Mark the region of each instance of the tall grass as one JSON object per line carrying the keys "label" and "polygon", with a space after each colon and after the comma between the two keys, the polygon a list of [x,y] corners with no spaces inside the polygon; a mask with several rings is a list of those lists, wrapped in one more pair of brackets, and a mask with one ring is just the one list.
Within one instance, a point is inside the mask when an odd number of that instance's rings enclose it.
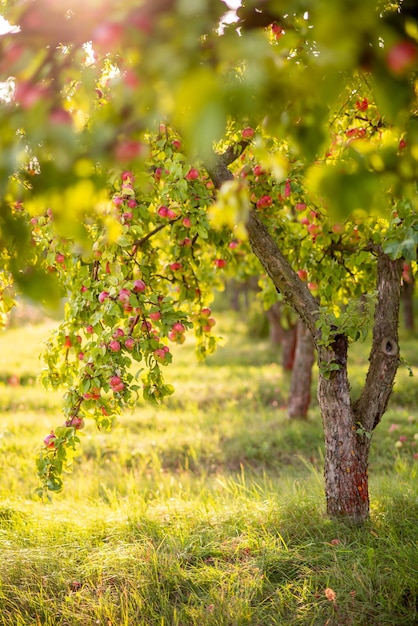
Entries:
{"label": "tall grass", "polygon": [[[0,485],[0,626],[153,626],[286,625],[355,626],[412,626],[418,622],[417,522],[418,518],[418,465],[414,435],[418,432],[418,398],[416,382],[400,370],[391,406],[373,438],[371,458],[371,521],[362,529],[351,528],[326,519],[322,479],[323,445],[319,411],[314,401],[308,422],[288,422],[284,408],[290,382],[279,366],[279,357],[265,340],[251,340],[238,319],[226,314],[220,316],[218,332],[226,337],[226,345],[204,364],[195,363],[192,341],[179,348],[167,376],[177,391],[161,409],[138,404],[134,412],[125,414],[111,434],[98,433],[92,423],[85,427],[82,448],[62,492],[45,504],[35,498],[34,454],[46,433],[60,421],[60,395],[43,391],[36,381],[41,365],[36,354],[51,324],[10,329],[0,337],[0,446],[2,471]],[[366,350],[358,349],[350,370],[359,385],[367,364]],[[418,340],[408,338],[409,362],[415,366]]]}

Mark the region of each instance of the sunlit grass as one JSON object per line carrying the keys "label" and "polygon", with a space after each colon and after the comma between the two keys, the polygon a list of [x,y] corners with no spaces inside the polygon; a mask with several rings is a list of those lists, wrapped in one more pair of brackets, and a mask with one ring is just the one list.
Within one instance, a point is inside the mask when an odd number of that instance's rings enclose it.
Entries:
{"label": "sunlit grass", "polygon": [[[135,410],[122,416],[112,433],[99,433],[92,422],[86,425],[81,449],[63,492],[44,504],[33,495],[37,484],[33,459],[46,433],[62,421],[59,393],[45,392],[36,381],[41,365],[36,354],[51,324],[8,330],[0,339],[0,353],[4,376],[0,385],[0,447],[2,467],[0,486],[0,626],[182,625],[211,626],[228,625],[413,626],[417,620],[418,461],[414,460],[414,434],[418,431],[416,382],[403,374],[398,377],[394,398],[373,438],[370,469],[371,521],[362,529],[349,528],[326,519],[322,477],[323,445],[319,411],[314,401],[308,422],[289,422],[284,408],[290,381],[280,368],[280,356],[263,340],[251,341],[237,317],[219,315],[217,331],[225,336],[225,345],[205,363],[196,364],[192,340],[175,350],[173,366],[167,369],[167,379],[177,388],[164,407],[156,408],[139,403]],[[350,371],[360,385],[367,363],[367,350],[357,347]],[[4,384],[11,375],[31,377],[22,385]],[[409,359],[416,360],[418,340],[408,339]],[[335,600],[326,599],[325,589],[335,592]]]}

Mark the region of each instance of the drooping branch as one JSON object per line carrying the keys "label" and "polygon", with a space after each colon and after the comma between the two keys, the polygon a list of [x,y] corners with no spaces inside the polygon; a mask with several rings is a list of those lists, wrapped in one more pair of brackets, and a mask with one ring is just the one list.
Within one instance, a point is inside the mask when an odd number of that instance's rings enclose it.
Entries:
{"label": "drooping branch", "polygon": [[398,328],[401,285],[402,259],[392,261],[381,249],[378,254],[377,271],[377,302],[374,317],[373,337],[369,360],[369,367],[364,388],[360,397],[354,404],[353,409],[357,419],[367,431],[371,432],[378,424],[386,409],[392,389],[399,362]]}

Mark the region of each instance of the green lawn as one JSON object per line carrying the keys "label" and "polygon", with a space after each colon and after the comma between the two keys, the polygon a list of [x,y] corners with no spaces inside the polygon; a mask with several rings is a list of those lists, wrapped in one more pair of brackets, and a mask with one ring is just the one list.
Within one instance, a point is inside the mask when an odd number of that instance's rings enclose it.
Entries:
{"label": "green lawn", "polygon": [[[195,362],[192,340],[175,350],[174,364],[166,372],[177,391],[161,409],[139,403],[134,412],[125,414],[111,433],[99,433],[91,423],[84,428],[83,445],[63,492],[45,504],[36,499],[35,454],[48,430],[61,423],[60,395],[44,391],[35,380],[42,366],[37,354],[53,323],[12,328],[0,335],[0,444],[2,468],[0,484],[0,626],[146,626],[292,625],[345,626],[412,626],[418,622],[418,461],[414,457],[418,434],[418,392],[416,380],[401,367],[388,411],[373,438],[370,469],[372,521],[362,529],[348,528],[325,518],[322,473],[323,446],[319,412],[314,400],[308,423],[288,422],[284,408],[289,381],[279,366],[280,358],[264,340],[251,341],[239,316],[221,314],[215,330],[225,337],[225,345],[205,363]],[[368,361],[364,345],[355,349],[350,370],[354,394],[361,384]],[[400,346],[411,366],[418,366],[418,340],[404,335]]]}

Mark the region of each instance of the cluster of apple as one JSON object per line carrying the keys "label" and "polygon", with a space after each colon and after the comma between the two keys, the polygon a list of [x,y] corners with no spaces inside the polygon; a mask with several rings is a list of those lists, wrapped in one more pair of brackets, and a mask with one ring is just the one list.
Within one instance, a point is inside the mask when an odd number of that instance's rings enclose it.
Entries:
{"label": "cluster of apple", "polygon": [[212,328],[216,323],[215,319],[211,316],[213,311],[208,307],[203,307],[201,310],[199,315],[197,315],[197,323],[202,331],[206,333],[211,332]]}
{"label": "cluster of apple", "polygon": [[114,195],[113,200],[113,205],[119,209],[120,213],[120,221],[124,224],[129,225],[133,218],[133,210],[137,205],[137,201],[135,197],[135,192],[133,186],[135,179],[135,177],[133,173],[129,171],[124,171],[121,175],[122,184],[120,192]]}

